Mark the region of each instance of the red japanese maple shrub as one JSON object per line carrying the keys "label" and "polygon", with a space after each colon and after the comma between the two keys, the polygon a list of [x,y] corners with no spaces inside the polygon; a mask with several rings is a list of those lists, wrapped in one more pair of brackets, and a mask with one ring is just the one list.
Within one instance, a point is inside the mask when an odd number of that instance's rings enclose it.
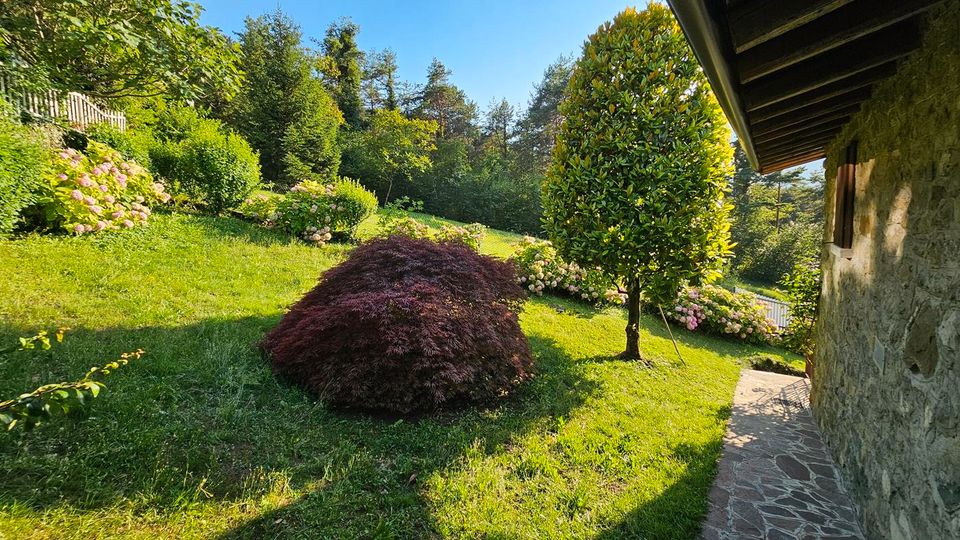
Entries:
{"label": "red japanese maple shrub", "polygon": [[275,328],[261,342],[278,376],[301,386],[333,405],[408,412],[468,401],[486,401],[502,395],[531,374],[532,362],[529,346],[516,317],[525,292],[517,285],[514,265],[479,254],[461,244],[394,236],[360,245],[343,264],[326,271],[319,284],[290,309]]}

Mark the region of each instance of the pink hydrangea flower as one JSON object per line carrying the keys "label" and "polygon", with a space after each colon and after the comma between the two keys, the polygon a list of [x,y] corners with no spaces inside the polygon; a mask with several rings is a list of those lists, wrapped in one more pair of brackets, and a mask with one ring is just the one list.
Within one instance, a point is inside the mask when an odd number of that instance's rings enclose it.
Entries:
{"label": "pink hydrangea flower", "polygon": [[63,173],[61,173],[57,175],[60,180],[67,180],[67,175]]}
{"label": "pink hydrangea flower", "polygon": [[115,197],[114,197],[111,195],[106,195],[104,198],[107,203],[113,204],[115,201]]}
{"label": "pink hydrangea flower", "polygon": [[118,219],[124,216],[124,211],[122,210],[117,210],[110,215],[114,219]]}
{"label": "pink hydrangea flower", "polygon": [[123,221],[123,225],[128,228],[132,228],[134,225],[133,221],[129,220],[130,219],[126,219]]}
{"label": "pink hydrangea flower", "polygon": [[79,184],[83,187],[90,187],[94,185],[94,182],[88,177],[84,178],[80,178]]}
{"label": "pink hydrangea flower", "polygon": [[100,175],[104,172],[99,166],[92,168],[91,173],[94,175]]}
{"label": "pink hydrangea flower", "polygon": [[107,227],[107,223],[105,221],[101,220],[97,222],[96,230],[99,231],[103,230]]}
{"label": "pink hydrangea flower", "polygon": [[75,189],[71,191],[71,196],[74,200],[78,200],[79,201],[84,199],[84,196],[80,190]]}
{"label": "pink hydrangea flower", "polygon": [[96,204],[96,200],[92,197],[91,196],[87,196],[85,197],[84,198],[84,202],[88,205],[92,205]]}
{"label": "pink hydrangea flower", "polygon": [[103,210],[100,206],[96,205],[91,205],[90,207],[89,205],[89,210],[93,213],[98,215],[102,214]]}
{"label": "pink hydrangea flower", "polygon": [[109,187],[104,184],[99,185],[99,187],[100,191],[105,193],[109,191]]}
{"label": "pink hydrangea flower", "polygon": [[85,231],[84,225],[80,224],[76,224],[73,228],[75,233],[80,234],[81,234]]}
{"label": "pink hydrangea flower", "polygon": [[65,159],[67,159],[71,156],[65,151],[63,151],[58,154],[60,158]]}

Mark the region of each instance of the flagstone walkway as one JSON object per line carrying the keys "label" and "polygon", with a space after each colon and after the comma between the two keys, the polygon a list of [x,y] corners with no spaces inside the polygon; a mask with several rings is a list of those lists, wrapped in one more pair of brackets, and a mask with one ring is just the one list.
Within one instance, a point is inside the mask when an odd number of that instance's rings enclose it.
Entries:
{"label": "flagstone walkway", "polygon": [[863,539],[857,520],[855,508],[847,495],[831,458],[827,452],[809,408],[809,385],[807,379],[745,369],[738,384],[717,476],[710,494],[710,509],[701,536],[701,540],[754,539]]}

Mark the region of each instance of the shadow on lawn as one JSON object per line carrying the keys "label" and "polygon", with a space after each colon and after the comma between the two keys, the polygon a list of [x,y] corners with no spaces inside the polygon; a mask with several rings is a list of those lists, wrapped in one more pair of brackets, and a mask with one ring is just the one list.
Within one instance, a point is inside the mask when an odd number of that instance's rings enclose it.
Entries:
{"label": "shadow on lawn", "polygon": [[[529,338],[537,360],[537,376],[496,409],[469,408],[410,421],[385,421],[368,416],[333,412],[298,390],[278,382],[253,346],[278,317],[249,317],[231,320],[210,320],[188,326],[73,331],[55,355],[23,355],[0,362],[0,396],[15,395],[46,382],[79,378],[91,366],[131,349],[144,348],[148,354],[107,378],[108,388],[92,406],[92,417],[81,421],[58,419],[29,433],[0,434],[0,505],[14,503],[42,511],[68,505],[82,511],[132,503],[136,511],[174,513],[206,501],[236,501],[255,517],[225,533],[223,538],[255,538],[284,536],[335,537],[430,538],[438,534],[420,482],[456,464],[466,452],[492,454],[503,451],[515,437],[559,417],[567,417],[597,388],[583,377],[581,367],[547,338]],[[36,330],[0,326],[0,343]],[[263,499],[280,506],[265,513],[257,513]]]}
{"label": "shadow on lawn", "polygon": [[680,444],[672,450],[673,456],[687,465],[683,474],[669,487],[649,501],[631,510],[623,519],[609,527],[596,536],[594,540],[620,540],[650,538],[696,538],[701,529],[701,522],[708,509],[707,495],[715,474],[722,441],[718,439],[705,445]]}

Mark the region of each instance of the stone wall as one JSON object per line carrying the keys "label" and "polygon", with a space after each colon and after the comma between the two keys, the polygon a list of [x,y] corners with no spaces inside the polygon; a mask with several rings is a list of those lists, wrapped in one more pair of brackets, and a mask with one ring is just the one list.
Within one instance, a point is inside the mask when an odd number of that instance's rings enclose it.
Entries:
{"label": "stone wall", "polygon": [[949,0],[931,14],[923,47],[902,63],[896,76],[882,83],[830,148],[825,168],[828,175],[825,242],[832,240],[833,192],[839,158],[849,141],[858,140],[854,240],[851,254],[824,249],[824,278],[812,396],[816,418],[858,508],[869,538],[917,539],[960,538],[960,1]]}

